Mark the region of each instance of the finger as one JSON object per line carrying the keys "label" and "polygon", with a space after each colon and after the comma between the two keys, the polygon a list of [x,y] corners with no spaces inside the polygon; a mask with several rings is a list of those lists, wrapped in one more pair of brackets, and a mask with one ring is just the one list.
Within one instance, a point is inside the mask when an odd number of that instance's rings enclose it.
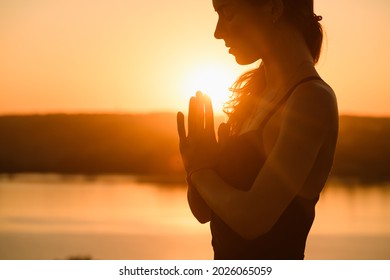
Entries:
{"label": "finger", "polygon": [[188,137],[194,141],[195,141],[201,137],[202,130],[204,125],[203,100],[202,102],[203,96],[203,94],[199,91],[198,90],[195,97],[191,97],[190,101],[188,121],[189,122],[189,126]]}
{"label": "finger", "polygon": [[186,139],[186,135],[184,119],[184,114],[182,112],[178,112],[177,115],[177,127],[179,138],[180,143],[184,143],[184,142]]}
{"label": "finger", "polygon": [[205,117],[204,114],[204,96],[202,92],[201,91],[197,91],[196,94],[196,131],[197,133],[201,133],[204,128]]}
{"label": "finger", "polygon": [[205,128],[207,133],[214,136],[215,137],[214,118],[212,103],[212,102],[209,96],[205,95],[204,94],[205,112]]}
{"label": "finger", "polygon": [[191,138],[195,135],[196,129],[196,99],[195,97],[191,97],[189,102],[188,121],[188,137]]}

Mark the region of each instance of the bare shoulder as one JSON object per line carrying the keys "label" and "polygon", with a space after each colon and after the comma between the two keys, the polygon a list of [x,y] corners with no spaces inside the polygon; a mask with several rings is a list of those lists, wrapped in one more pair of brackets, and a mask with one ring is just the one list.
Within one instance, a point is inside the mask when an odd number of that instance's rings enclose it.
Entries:
{"label": "bare shoulder", "polygon": [[[311,80],[313,81],[306,82],[298,86],[292,94],[286,104],[286,116],[290,116],[293,120],[299,120],[307,122],[311,122],[316,121],[321,123],[321,125],[333,125],[337,119],[338,114],[337,101],[336,96],[332,88],[325,82],[321,80]],[[287,118],[287,122],[291,118]]]}
{"label": "bare shoulder", "polygon": [[334,92],[332,88],[328,84],[322,80],[312,80],[299,85],[292,94],[289,99],[288,105],[311,105],[310,107],[314,106],[318,106],[322,107],[325,106],[329,106],[333,107],[333,106],[337,105],[336,97]]}

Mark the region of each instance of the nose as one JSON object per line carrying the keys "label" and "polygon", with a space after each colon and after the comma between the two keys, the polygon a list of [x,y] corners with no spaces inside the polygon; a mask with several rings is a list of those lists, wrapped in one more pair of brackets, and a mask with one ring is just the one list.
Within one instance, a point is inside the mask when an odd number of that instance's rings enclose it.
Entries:
{"label": "nose", "polygon": [[222,23],[221,19],[218,19],[214,33],[214,37],[217,39],[223,39],[224,31],[223,23]]}

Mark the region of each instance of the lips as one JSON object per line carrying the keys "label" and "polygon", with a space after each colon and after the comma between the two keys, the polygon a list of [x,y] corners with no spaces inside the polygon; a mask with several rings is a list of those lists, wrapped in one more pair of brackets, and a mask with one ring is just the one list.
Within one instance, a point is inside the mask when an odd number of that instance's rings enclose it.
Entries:
{"label": "lips", "polygon": [[229,53],[231,53],[232,49],[231,45],[230,45],[226,43],[225,46],[228,50]]}
{"label": "lips", "polygon": [[225,46],[228,50],[229,53],[232,54],[232,50],[234,49],[231,45],[230,43],[225,41]]}

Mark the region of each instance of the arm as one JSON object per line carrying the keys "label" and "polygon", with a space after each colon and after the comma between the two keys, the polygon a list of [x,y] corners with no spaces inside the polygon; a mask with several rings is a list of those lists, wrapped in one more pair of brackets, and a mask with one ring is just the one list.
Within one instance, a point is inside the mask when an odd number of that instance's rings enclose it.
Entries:
{"label": "arm", "polygon": [[196,188],[209,207],[234,230],[244,238],[252,239],[269,231],[289,204],[300,191],[315,161],[329,129],[332,125],[333,116],[335,112],[335,100],[328,90],[311,84],[300,86],[286,105],[283,121],[278,139],[264,166],[259,173],[252,188],[247,192],[240,191],[226,184],[210,169],[194,173],[191,179]]}
{"label": "arm", "polygon": [[[184,166],[187,174],[191,174],[194,170],[198,170],[207,167],[212,167],[215,161],[216,155],[216,150],[218,150],[218,145],[215,138],[213,127],[211,128],[209,122],[207,126],[208,133],[204,134],[202,133],[204,124],[204,108],[203,106],[205,99],[211,108],[211,100],[202,96],[204,95],[198,92],[196,96],[190,99],[188,127],[188,137],[186,134],[184,126],[184,115],[180,112],[178,113],[177,118],[178,131],[180,143],[180,150],[182,157]],[[210,221],[211,217],[211,210],[200,195],[198,191],[188,179],[187,199],[192,213],[200,223],[205,223]],[[212,107],[207,114],[208,118],[213,119]],[[200,155],[199,150],[208,151],[201,157],[192,155]],[[198,137],[201,133],[204,137]],[[225,130],[221,130],[223,134]]]}
{"label": "arm", "polygon": [[191,211],[194,216],[199,222],[203,224],[209,222],[211,219],[211,210],[200,195],[196,188],[189,182],[188,181],[188,185],[187,198]]}
{"label": "arm", "polygon": [[[225,123],[221,123],[218,129],[218,145],[216,146],[214,131],[213,115],[211,101],[208,97],[202,97],[199,91],[196,97],[191,99],[190,103],[188,137],[186,135],[184,127],[184,116],[181,112],[177,115],[178,131],[180,140],[180,144],[183,161],[187,173],[205,166],[213,166],[213,155],[210,158],[211,163],[206,161],[206,163],[198,164],[191,164],[195,166],[190,166],[189,161],[184,150],[189,140],[193,134],[199,133],[200,126],[194,124],[194,119],[199,118],[203,119],[200,112],[204,111],[203,106],[197,106],[195,100],[198,100],[198,105],[204,102],[208,109],[206,116],[208,125],[206,127],[209,131],[207,135],[212,145],[203,149],[208,153],[215,155],[215,151],[210,150],[215,150],[224,145],[229,135],[230,127]],[[200,223],[205,223],[211,221],[211,210],[199,193],[197,189],[193,185],[190,180],[187,180],[188,185],[187,198],[192,213]]]}

